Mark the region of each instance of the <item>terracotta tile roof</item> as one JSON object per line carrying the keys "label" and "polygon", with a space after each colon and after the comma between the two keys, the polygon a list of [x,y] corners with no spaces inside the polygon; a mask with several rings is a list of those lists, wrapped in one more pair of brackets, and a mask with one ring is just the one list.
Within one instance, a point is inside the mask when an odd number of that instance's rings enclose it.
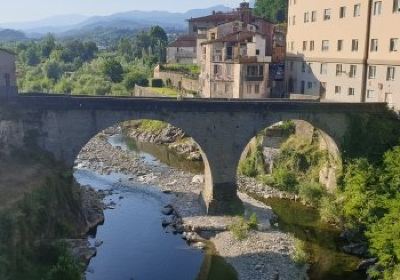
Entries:
{"label": "terracotta tile roof", "polygon": [[196,41],[196,37],[192,36],[182,36],[178,38],[173,42],[168,46],[170,47],[196,47],[197,43]]}

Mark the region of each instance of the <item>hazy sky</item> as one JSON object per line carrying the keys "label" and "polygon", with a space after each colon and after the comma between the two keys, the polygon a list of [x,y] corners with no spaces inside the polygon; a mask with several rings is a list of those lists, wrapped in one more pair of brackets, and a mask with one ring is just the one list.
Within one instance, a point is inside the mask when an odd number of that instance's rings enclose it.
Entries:
{"label": "hazy sky", "polygon": [[228,6],[237,6],[240,0],[0,0],[1,4],[0,15],[0,22],[16,22],[40,19],[54,15],[69,14],[98,15],[106,15],[121,11],[136,10],[157,10],[180,11],[184,11],[195,8],[204,8],[220,4]]}

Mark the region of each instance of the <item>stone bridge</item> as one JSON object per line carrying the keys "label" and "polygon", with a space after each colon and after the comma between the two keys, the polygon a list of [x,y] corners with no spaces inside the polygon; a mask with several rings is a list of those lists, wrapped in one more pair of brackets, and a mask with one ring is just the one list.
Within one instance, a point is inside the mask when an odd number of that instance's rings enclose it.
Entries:
{"label": "stone bridge", "polygon": [[242,100],[238,101],[194,99],[179,100],[166,98],[125,98],[41,95],[31,95],[29,96],[18,96],[8,100],[0,100],[0,121],[6,121],[11,118],[18,121],[18,125],[22,131],[18,137],[35,144],[44,150],[49,152],[58,160],[72,167],[79,152],[89,140],[102,130],[128,120],[147,119],[164,121],[182,129],[196,141],[201,148],[205,167],[206,182],[202,194],[205,205],[209,214],[231,213],[241,205],[237,195],[236,175],[239,159],[248,142],[263,129],[280,121],[291,120],[304,120],[326,133],[340,150],[352,115],[357,114],[383,114],[387,112],[385,103],[356,104],[307,102],[288,100]]}

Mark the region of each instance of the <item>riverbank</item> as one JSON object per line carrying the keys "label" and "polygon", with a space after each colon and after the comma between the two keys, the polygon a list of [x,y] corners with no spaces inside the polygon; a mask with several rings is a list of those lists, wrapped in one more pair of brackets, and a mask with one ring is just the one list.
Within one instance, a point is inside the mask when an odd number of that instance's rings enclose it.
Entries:
{"label": "riverbank", "polygon": [[81,264],[86,264],[96,254],[96,250],[90,246],[87,237],[88,232],[104,221],[103,208],[101,201],[101,194],[91,189],[76,185],[71,173],[65,170],[64,166],[58,164],[35,149],[21,148],[10,153],[1,155],[1,169],[4,173],[0,180],[0,279],[54,279],[50,274],[59,268],[60,260],[66,260],[71,261],[66,273],[81,274]]}
{"label": "riverbank", "polygon": [[243,193],[239,196],[244,202],[247,214],[256,213],[259,219],[261,231],[251,231],[247,239],[239,242],[227,228],[237,219],[230,217],[206,217],[199,201],[202,182],[202,176],[176,170],[172,168],[167,168],[147,161],[143,158],[132,157],[132,153],[124,149],[112,146],[106,139],[115,131],[109,131],[109,134],[100,134],[89,142],[84,148],[78,157],[77,166],[95,171],[101,174],[109,174],[116,172],[127,175],[128,180],[146,185],[158,186],[163,192],[169,194],[171,205],[183,222],[184,235],[194,236],[188,231],[195,232],[201,236],[208,237],[222,257],[235,268],[240,279],[248,280],[261,279],[307,279],[306,268],[298,266],[293,260],[294,252],[294,241],[290,235],[278,231],[271,228],[271,220],[274,216],[270,208],[252,199]]}

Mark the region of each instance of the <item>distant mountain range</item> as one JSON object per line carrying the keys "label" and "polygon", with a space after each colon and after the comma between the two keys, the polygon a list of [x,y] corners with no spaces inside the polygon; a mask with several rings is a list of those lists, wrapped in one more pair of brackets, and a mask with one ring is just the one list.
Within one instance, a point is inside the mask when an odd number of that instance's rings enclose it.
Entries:
{"label": "distant mountain range", "polygon": [[[193,17],[198,17],[208,15],[215,11],[221,11],[225,12],[233,9],[222,5],[219,5],[204,9],[196,9],[190,10],[184,13],[176,13],[164,11],[131,11],[113,14],[108,16],[98,16],[88,17],[80,15],[64,15],[51,17],[41,20],[28,22],[6,23],[0,24],[0,31],[5,33],[4,36],[0,33],[0,41],[20,40],[22,31],[25,38],[37,38],[49,33],[53,33],[60,37],[71,37],[78,36],[99,30],[137,30],[146,28],[155,25],[159,25],[168,30],[182,31],[186,29],[186,20]],[[15,37],[11,36],[13,30],[15,33]]]}

